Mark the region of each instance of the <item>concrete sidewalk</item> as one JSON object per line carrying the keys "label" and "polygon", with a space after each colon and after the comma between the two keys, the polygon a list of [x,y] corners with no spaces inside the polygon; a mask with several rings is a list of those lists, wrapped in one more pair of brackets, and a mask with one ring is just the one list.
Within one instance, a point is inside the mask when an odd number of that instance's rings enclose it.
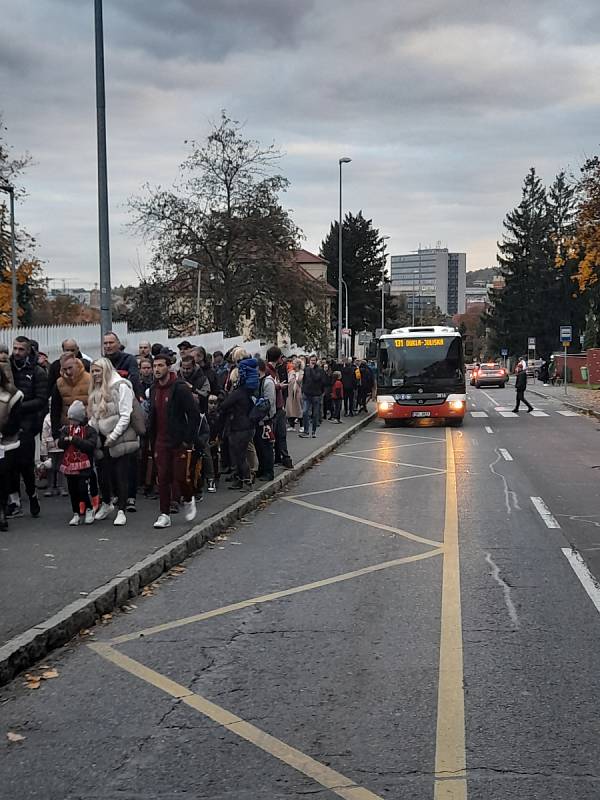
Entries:
{"label": "concrete sidewalk", "polygon": [[174,515],[172,528],[156,530],[152,527],[158,513],[158,501],[138,496],[138,512],[129,514],[127,526],[119,528],[112,525],[112,518],[88,526],[68,527],[71,510],[68,498],[42,498],[42,514],[37,520],[28,516],[10,521],[10,531],[0,535],[0,683],[88,625],[100,614],[122,604],[144,585],[200,547],[209,539],[301,473],[372,418],[371,414],[345,419],[343,426],[326,422],[320,427],[316,438],[301,439],[294,433],[288,433],[288,446],[295,465],[291,470],[276,469],[274,483],[255,483],[255,491],[246,494],[228,489],[229,484],[222,481],[217,494],[205,495],[194,523],[186,523],[182,514]]}
{"label": "concrete sidewalk", "polygon": [[567,384],[567,393],[565,394],[564,386],[545,386],[539,382],[534,383],[528,383],[527,392],[551,400],[557,401],[575,410],[591,415],[600,419],[600,390],[578,388]]}

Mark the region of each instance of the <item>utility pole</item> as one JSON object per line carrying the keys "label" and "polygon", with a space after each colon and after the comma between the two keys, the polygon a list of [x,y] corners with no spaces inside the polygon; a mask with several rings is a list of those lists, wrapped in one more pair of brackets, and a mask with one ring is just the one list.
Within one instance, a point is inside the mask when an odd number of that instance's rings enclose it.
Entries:
{"label": "utility pole", "polygon": [[94,0],[95,18],[95,53],[96,87],[97,137],[98,204],[99,234],[99,274],[100,294],[101,328],[102,336],[112,329],[112,306],[109,231],[106,139],[105,91],[102,0]]}
{"label": "utility pole", "polygon": [[351,159],[347,157],[339,158],[339,201],[338,244],[338,340],[338,357],[340,361],[343,356],[342,333],[342,274],[343,270],[342,253],[342,227],[343,223],[342,216],[342,165],[345,163],[350,163]]}

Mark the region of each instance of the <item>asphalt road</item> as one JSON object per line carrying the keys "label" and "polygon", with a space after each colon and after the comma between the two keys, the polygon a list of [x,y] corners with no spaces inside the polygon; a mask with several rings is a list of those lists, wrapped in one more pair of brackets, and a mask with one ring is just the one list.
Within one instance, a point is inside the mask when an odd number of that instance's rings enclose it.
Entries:
{"label": "asphalt road", "polygon": [[[596,800],[600,794],[600,746],[597,708],[600,614],[565,554],[575,545],[588,565],[597,570],[598,527],[583,520],[599,521],[594,456],[597,422],[560,415],[561,406],[543,408],[547,416],[502,417],[515,394],[509,389],[471,390],[473,406],[463,428],[385,428],[373,422],[281,495],[186,563],[186,571],[164,579],[128,613],[117,616],[44,662],[59,674],[31,690],[21,677],[0,691],[0,797],[76,800],[203,798],[210,800],[274,800],[315,795],[323,798],[477,800]],[[21,742],[7,742],[7,731],[25,736]]]}

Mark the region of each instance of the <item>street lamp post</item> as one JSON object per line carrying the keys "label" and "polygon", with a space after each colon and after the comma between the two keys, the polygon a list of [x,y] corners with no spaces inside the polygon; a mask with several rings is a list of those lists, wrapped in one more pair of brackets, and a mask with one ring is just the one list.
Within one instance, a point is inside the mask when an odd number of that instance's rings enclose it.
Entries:
{"label": "street lamp post", "polygon": [[339,159],[339,196],[338,251],[338,356],[341,360],[343,354],[342,343],[342,271],[343,270],[342,257],[342,167],[343,163],[350,163],[351,159],[347,157],[343,157]]}
{"label": "street lamp post", "polygon": [[11,248],[11,268],[12,290],[12,327],[15,328],[18,326],[17,287],[16,258],[15,225],[14,198],[14,187],[8,184],[0,186],[1,189],[9,194],[10,212]]}
{"label": "street lamp post", "polygon": [[[385,328],[385,269],[386,263],[385,244],[384,247],[384,260],[382,264],[382,274],[381,297],[381,329],[384,330]],[[382,242],[390,239],[390,236],[384,236],[380,238]]]}
{"label": "street lamp post", "polygon": [[[345,280],[342,278],[343,289],[345,289],[345,318],[344,326],[347,330],[349,326],[349,314],[348,307],[349,299],[348,286]],[[345,351],[346,348],[344,346],[344,355],[349,355]],[[342,347],[339,348],[342,349]]]}
{"label": "street lamp post", "polygon": [[200,335],[200,320],[201,278],[201,266],[197,261],[190,259],[182,259],[182,266],[186,268],[197,269],[198,273],[197,282],[196,309],[196,335]]}
{"label": "street lamp post", "polygon": [[96,86],[97,136],[98,205],[99,231],[99,239],[101,330],[103,337],[112,327],[112,311],[108,203],[106,135],[105,94],[103,28],[102,0],[95,0],[94,4],[95,12],[95,52]]}

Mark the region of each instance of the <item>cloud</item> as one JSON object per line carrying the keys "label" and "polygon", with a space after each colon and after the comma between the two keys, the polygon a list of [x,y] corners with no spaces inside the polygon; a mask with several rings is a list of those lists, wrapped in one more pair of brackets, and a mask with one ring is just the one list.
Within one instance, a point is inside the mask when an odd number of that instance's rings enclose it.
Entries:
{"label": "cloud", "polygon": [[[548,182],[561,167],[577,168],[586,156],[596,152],[599,125],[600,7],[590,0],[567,6],[566,1],[482,3],[478,0],[422,0],[418,2],[338,0],[299,3],[288,0],[174,0],[104,0],[112,266],[115,283],[134,279],[138,256],[147,259],[147,249],[127,228],[126,200],[146,182],[170,185],[186,153],[185,138],[203,139],[222,108],[245,123],[249,137],[276,143],[285,154],[280,167],[292,182],[284,201],[305,233],[307,247],[316,250],[337,214],[338,157],[348,154],[354,161],[344,169],[345,208],[363,211],[390,238],[389,251],[398,252],[441,240],[453,249],[467,249],[472,268],[493,263],[505,213],[519,201],[522,177],[533,164]],[[7,140],[17,152],[30,151],[36,161],[25,178],[29,196],[18,208],[19,218],[37,237],[50,274],[95,280],[97,268],[93,5],[75,0],[22,0],[4,7],[0,43],[1,110],[8,128]]]}

